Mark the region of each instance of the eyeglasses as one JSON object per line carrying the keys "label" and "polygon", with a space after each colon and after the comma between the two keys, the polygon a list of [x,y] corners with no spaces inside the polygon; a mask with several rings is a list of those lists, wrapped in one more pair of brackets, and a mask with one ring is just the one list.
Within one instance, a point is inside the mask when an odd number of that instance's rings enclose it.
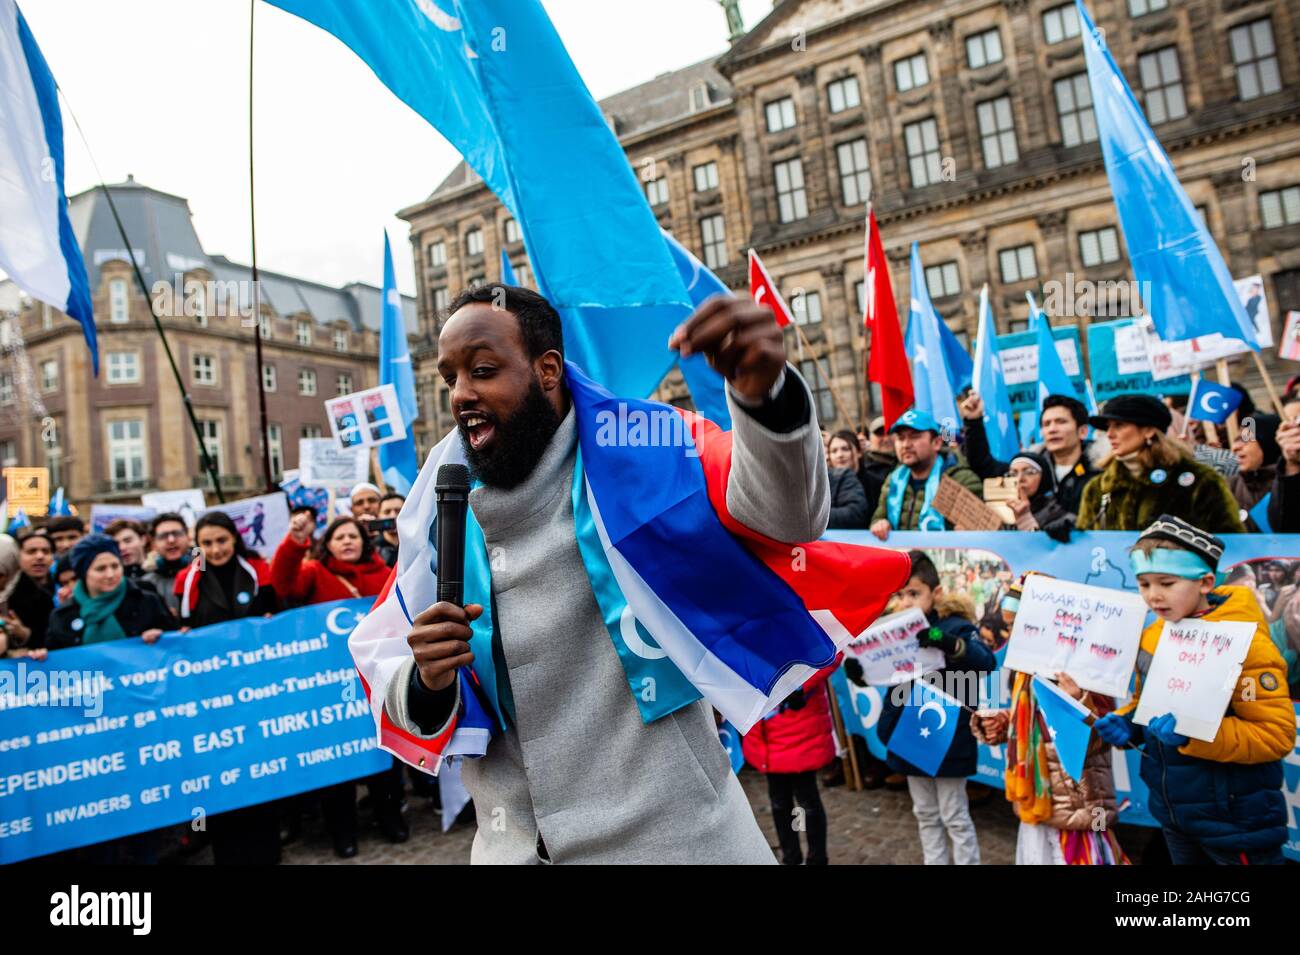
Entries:
{"label": "eyeglasses", "polygon": [[187,532],[179,531],[171,531],[169,532],[160,532],[155,535],[155,539],[162,541],[185,538]]}

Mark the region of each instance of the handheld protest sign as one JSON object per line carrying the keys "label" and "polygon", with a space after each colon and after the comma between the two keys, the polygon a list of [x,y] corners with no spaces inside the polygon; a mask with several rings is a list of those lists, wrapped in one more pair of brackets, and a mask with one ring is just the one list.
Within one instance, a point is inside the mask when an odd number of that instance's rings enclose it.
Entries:
{"label": "handheld protest sign", "polygon": [[1251,621],[1214,622],[1203,620],[1185,620],[1178,623],[1166,622],[1142,686],[1142,694],[1133,720],[1141,725],[1169,712],[1176,716],[1176,733],[1210,743],[1215,738],[1240,676],[1242,665],[1257,626]]}
{"label": "handheld protest sign", "polygon": [[3,469],[8,517],[15,517],[20,509],[31,518],[47,515],[50,498],[49,483],[49,469],[42,467],[7,467]]}
{"label": "handheld protest sign", "polygon": [[943,476],[932,501],[934,509],[952,523],[957,530],[982,530],[987,531],[1000,530],[1003,525],[1002,519],[977,496],[949,477]]}
{"label": "handheld protest sign", "polygon": [[1139,594],[1085,585],[1036,574],[1027,576],[1007,647],[1005,667],[1022,672],[1050,676],[1062,671],[1067,672],[1081,688],[1117,698],[1127,695],[1147,609]]}
{"label": "handheld protest sign", "polygon": [[325,401],[326,414],[334,439],[340,448],[371,447],[405,439],[407,432],[396,391],[391,383],[338,397]]}
{"label": "handheld protest sign", "polygon": [[917,640],[917,635],[929,627],[929,623],[920,609],[912,608],[880,619],[846,646],[846,653],[859,661],[863,669],[864,681],[871,685],[884,686],[895,685],[942,668],[945,662],[942,652],[933,648],[921,648]]}

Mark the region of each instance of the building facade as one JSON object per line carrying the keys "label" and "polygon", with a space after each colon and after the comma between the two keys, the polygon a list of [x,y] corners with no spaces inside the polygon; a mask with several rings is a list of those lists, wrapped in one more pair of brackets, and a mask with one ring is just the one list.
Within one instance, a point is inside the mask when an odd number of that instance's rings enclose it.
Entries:
{"label": "building facade", "polygon": [[[71,502],[130,501],[149,491],[200,487],[211,491],[194,431],[153,320],[156,310],[227,498],[264,491],[257,375],[264,377],[273,480],[298,464],[298,438],[329,436],[323,400],[377,384],[381,289],[359,284],[336,288],[259,269],[263,364],[259,371],[255,356],[251,269],[202,250],[185,200],[130,181],[109,187],[151,296],[141,290],[101,189],[70,198],[70,217],[85,259],[92,292],[100,361],[96,379],[80,326],[52,307],[10,294],[0,322],[0,463],[51,468],[51,487],[63,486]],[[414,302],[404,301],[409,330],[414,330]]]}
{"label": "building facade", "polygon": [[[717,58],[670,73],[600,103],[642,181],[659,220],[733,288],[743,289],[745,249],[756,248],[788,299],[806,341],[801,358],[795,330],[787,331],[789,352],[814,387],[822,419],[840,427],[868,420],[879,401],[865,385],[862,311],[864,221],[869,200],[880,224],[902,322],[907,319],[910,244],[918,242],[936,310],[964,343],[975,335],[978,290],[987,282],[1000,333],[1027,328],[1027,290],[1040,299],[1048,283],[1120,283],[1132,278],[1099,144],[1074,4],[1050,0],[927,2],[896,0],[779,0],[770,13]],[[1285,311],[1300,308],[1300,25],[1295,5],[1277,0],[1093,0],[1089,7],[1188,192],[1215,237],[1234,277],[1262,274],[1277,338]],[[495,280],[509,215],[463,164],[423,202],[398,213],[410,222],[417,267],[420,326],[431,343],[448,299],[473,279]],[[439,433],[451,426],[446,397],[427,353],[417,365],[427,422]],[[1054,326],[1078,322],[1085,351],[1088,320],[1125,316],[1128,302],[1118,308],[1051,315]],[[669,377],[660,396],[684,401],[680,379]],[[1232,372],[1249,386],[1259,378],[1244,361]],[[1291,374],[1269,351],[1275,379]],[[523,261],[522,244],[506,242],[512,260]]]}

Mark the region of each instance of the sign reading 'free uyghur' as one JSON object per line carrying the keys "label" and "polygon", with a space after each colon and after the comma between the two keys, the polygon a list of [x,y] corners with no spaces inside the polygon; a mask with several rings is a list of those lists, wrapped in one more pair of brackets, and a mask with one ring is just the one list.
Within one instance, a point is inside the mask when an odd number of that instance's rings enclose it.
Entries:
{"label": "sign reading 'free uyghur'", "polygon": [[55,651],[43,662],[0,660],[0,864],[181,823],[201,825],[212,815],[379,772],[392,762],[377,746],[371,713],[347,648],[347,638],[372,601],[359,599],[303,607],[268,619],[252,618],[165,636],[151,646],[135,638]]}

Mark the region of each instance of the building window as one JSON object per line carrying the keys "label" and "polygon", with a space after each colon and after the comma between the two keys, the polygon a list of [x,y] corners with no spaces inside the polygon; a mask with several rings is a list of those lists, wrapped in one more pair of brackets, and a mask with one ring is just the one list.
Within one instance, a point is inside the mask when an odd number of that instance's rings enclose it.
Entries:
{"label": "building window", "polygon": [[0,466],[9,467],[17,465],[18,461],[16,451],[16,442],[13,440],[0,441]]}
{"label": "building window", "polygon": [[710,92],[707,83],[700,83],[690,89],[689,98],[690,110],[692,113],[707,109],[710,103]]}
{"label": "building window", "polygon": [[317,385],[316,374],[314,370],[304,368],[298,370],[298,391],[300,395],[307,396],[314,396],[317,392]]}
{"label": "building window", "polygon": [[432,290],[432,307],[434,312],[435,324],[438,322],[439,318],[448,307],[450,301],[449,290],[445,287],[437,287]]}
{"label": "building window", "polygon": [[109,282],[110,300],[110,322],[115,323],[125,323],[129,321],[128,307],[127,284],[124,279],[114,279]]}
{"label": "building window", "polygon": [[192,307],[195,313],[194,317],[196,325],[201,328],[208,328],[208,317],[206,309],[206,303],[204,291],[202,283],[198,283],[192,287],[194,294],[192,300]]}
{"label": "building window", "polygon": [[1081,31],[1076,5],[1071,2],[1055,6],[1043,12],[1042,19],[1044,37],[1047,44],[1055,44],[1080,35]]}
{"label": "building window", "polygon": [[865,314],[866,296],[866,284],[865,280],[860,280],[854,284],[855,297],[858,314]]}
{"label": "building window", "polygon": [[352,393],[352,378],[351,374],[345,373],[338,373],[336,376],[336,395],[346,395]]}
{"label": "building window", "polygon": [[1167,8],[1168,4],[1168,0],[1128,0],[1128,6],[1131,17],[1135,18],[1143,16],[1149,13],[1159,11]]}
{"label": "building window", "polygon": [[1054,82],[1054,91],[1063,144],[1070,147],[1098,140],[1098,133],[1087,72],[1081,72]]}
{"label": "building window", "polygon": [[727,265],[729,260],[726,242],[724,215],[716,214],[705,217],[700,220],[700,230],[704,264],[711,269],[716,269]]}
{"label": "building window", "polygon": [[281,425],[274,423],[268,423],[267,430],[268,452],[273,479],[280,480],[284,468],[283,442]]}
{"label": "building window", "polygon": [[1113,263],[1120,259],[1118,235],[1114,226],[1090,231],[1080,232],[1079,237],[1080,252],[1082,262],[1085,267],[1090,267]]}
{"label": "building window", "polygon": [[1001,275],[1001,281],[1005,284],[1012,284],[1037,278],[1035,250],[1032,245],[1027,244],[1021,246],[1000,250],[999,259]]}
{"label": "building window", "polygon": [[929,185],[939,181],[942,177],[937,124],[932,117],[905,125],[903,130],[912,187],[917,188]]}
{"label": "building window", "polygon": [[470,277],[467,281],[467,286],[472,289],[477,288],[485,284],[487,280],[485,275],[479,274]]}
{"label": "building window", "polygon": [[998,28],[994,28],[966,37],[966,49],[969,68],[978,69],[1003,60],[1003,51]]}
{"label": "building window", "polygon": [[817,362],[811,359],[807,359],[799,362],[799,370],[802,377],[807,384],[817,407],[817,415],[821,423],[832,422],[836,418],[834,400],[828,383],[822,378]]}
{"label": "building window", "polygon": [[427,259],[429,267],[444,267],[447,262],[446,245],[444,241],[439,240],[430,244],[427,249]]}
{"label": "building window", "polygon": [[1170,46],[1138,56],[1138,69],[1140,82],[1144,95],[1146,116],[1153,125],[1181,118],[1187,114],[1176,46]]}
{"label": "building window", "polygon": [[344,329],[334,329],[332,335],[332,339],[333,347],[336,352],[348,352],[348,332]]}
{"label": "building window", "polygon": [[766,104],[765,109],[766,128],[769,133],[779,132],[795,126],[795,110],[793,98],[788,96]]}
{"label": "building window", "polygon": [[710,161],[693,167],[692,172],[695,192],[706,192],[718,188],[719,182],[718,169],[716,161]]}
{"label": "building window", "polygon": [[1243,101],[1279,91],[1281,87],[1279,68],[1270,18],[1265,17],[1233,28],[1229,34],[1231,52],[1236,71],[1239,96]]}
{"label": "building window", "polygon": [[0,374],[0,405],[8,405],[13,403],[15,395],[14,386],[14,379],[12,373],[5,372]]}
{"label": "building window", "polygon": [[839,144],[836,148],[842,191],[844,205],[856,205],[867,201],[870,195],[870,172],[865,138],[860,138],[849,142]]}
{"label": "building window", "polygon": [[980,133],[985,166],[992,169],[1018,160],[1018,152],[1010,96],[1004,96],[977,104],[976,115]]}
{"label": "building window", "polygon": [[295,328],[296,332],[296,340],[298,345],[309,347],[313,344],[313,331],[311,323],[308,321],[299,320],[296,324]]}
{"label": "building window", "polygon": [[482,255],[484,252],[484,238],[482,229],[477,227],[473,227],[465,233],[465,247],[467,255],[472,256]]}
{"label": "building window", "polygon": [[1300,186],[1292,186],[1281,189],[1261,192],[1259,196],[1259,203],[1262,227],[1266,229],[1281,227],[1300,223]]}
{"label": "building window", "polygon": [[667,203],[669,198],[667,177],[660,177],[646,181],[645,190],[647,200],[652,207]]}
{"label": "building window", "polygon": [[927,61],[923,52],[894,62],[894,69],[896,85],[898,92],[905,92],[914,88],[926,85],[929,80]]}
{"label": "building window", "polygon": [[217,384],[217,361],[214,355],[197,353],[191,356],[192,370],[192,380],[194,384],[212,386]]}
{"label": "building window", "polygon": [[925,272],[926,285],[931,299],[937,299],[957,295],[960,291],[960,277],[958,267],[955,260],[926,267]]}
{"label": "building window", "polygon": [[264,364],[262,367],[262,382],[264,391],[270,393],[277,391],[278,382],[276,365]]}
{"label": "building window", "polygon": [[827,86],[828,106],[831,115],[860,106],[860,92],[857,77],[850,76],[833,81]]}
{"label": "building window", "polygon": [[223,474],[223,463],[221,433],[221,422],[217,420],[200,419],[198,423],[203,445],[217,475]]}
{"label": "building window", "polygon": [[808,213],[807,202],[801,159],[794,159],[774,164],[774,174],[777,192],[779,220],[783,223],[795,221],[806,217]]}
{"label": "building window", "polygon": [[260,315],[258,321],[259,335],[264,340],[271,340],[273,336],[274,322],[268,315]]}
{"label": "building window", "polygon": [[508,244],[514,244],[519,243],[522,239],[521,229],[518,222],[514,217],[505,219],[504,230],[505,242]]}
{"label": "building window", "polygon": [[109,421],[107,428],[107,441],[111,479],[114,486],[120,488],[139,484],[147,479],[147,463],[143,421],[139,419]]}
{"label": "building window", "polygon": [[323,437],[323,430],[321,425],[303,425],[300,429],[300,438],[305,439],[317,439]]}
{"label": "building window", "polygon": [[107,355],[107,383],[112,384],[135,384],[140,382],[140,366],[138,353],[133,351],[110,351]]}
{"label": "building window", "polygon": [[820,324],[823,319],[823,315],[819,291],[808,291],[795,293],[788,297],[794,321],[797,325],[811,325]]}
{"label": "building window", "polygon": [[42,392],[49,393],[57,391],[59,387],[60,377],[58,360],[53,359],[42,361],[40,368],[40,386]]}

